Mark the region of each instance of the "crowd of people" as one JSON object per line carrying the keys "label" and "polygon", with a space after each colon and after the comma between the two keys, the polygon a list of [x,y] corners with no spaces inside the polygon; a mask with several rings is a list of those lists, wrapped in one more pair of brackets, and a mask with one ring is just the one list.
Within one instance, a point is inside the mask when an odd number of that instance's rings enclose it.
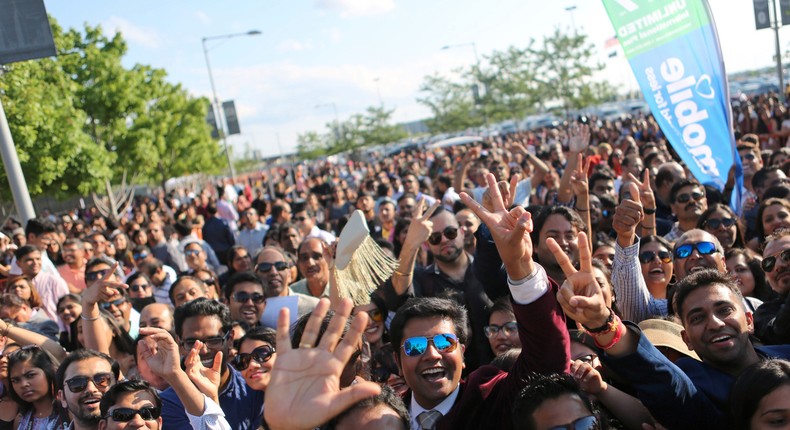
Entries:
{"label": "crowd of people", "polygon": [[[737,151],[744,169],[741,190],[733,172],[724,190],[699,182],[687,171],[651,115],[609,122],[583,116],[559,127],[492,137],[478,143],[432,149],[418,148],[358,161],[315,161],[206,184],[201,188],[138,195],[127,213],[102,215],[96,207],[40,216],[24,223],[9,217],[0,235],[0,429],[379,429],[745,429],[786,428],[790,423],[790,169],[787,113],[777,99],[764,95],[736,109]],[[340,299],[334,259],[336,244],[354,210],[361,212],[374,243],[398,263],[391,275],[364,298]],[[740,206],[731,204],[733,194],[743,195]]]}

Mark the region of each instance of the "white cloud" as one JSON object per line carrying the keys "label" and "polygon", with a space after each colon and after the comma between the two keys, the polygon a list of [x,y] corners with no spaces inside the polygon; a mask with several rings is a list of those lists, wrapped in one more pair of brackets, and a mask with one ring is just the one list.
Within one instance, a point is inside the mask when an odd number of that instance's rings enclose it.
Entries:
{"label": "white cloud", "polygon": [[333,43],[338,43],[340,42],[342,38],[342,34],[340,30],[341,29],[336,28],[332,27],[334,28],[329,29],[328,34],[329,32],[329,40]]}
{"label": "white cloud", "polygon": [[196,18],[205,25],[209,25],[213,22],[212,21],[209,15],[202,11],[197,11],[194,13]]}
{"label": "white cloud", "polygon": [[395,5],[393,0],[315,0],[315,5],[319,8],[339,13],[343,17],[352,17],[373,15],[385,13],[394,9]]}
{"label": "white cloud", "polygon": [[312,40],[300,41],[292,39],[288,39],[281,42],[275,47],[278,52],[295,52],[309,50],[313,49],[313,45]]}
{"label": "white cloud", "polygon": [[123,18],[113,16],[102,22],[102,26],[105,32],[120,32],[125,40],[136,43],[148,48],[158,48],[160,45],[160,37],[156,30],[150,28],[140,27],[130,22]]}

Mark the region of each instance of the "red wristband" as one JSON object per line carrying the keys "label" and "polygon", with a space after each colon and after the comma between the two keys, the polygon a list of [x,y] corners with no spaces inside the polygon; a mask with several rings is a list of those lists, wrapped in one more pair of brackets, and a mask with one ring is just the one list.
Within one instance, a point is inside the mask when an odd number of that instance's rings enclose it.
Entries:
{"label": "red wristband", "polygon": [[595,343],[598,347],[604,350],[607,350],[611,348],[620,341],[626,330],[627,329],[625,325],[619,317],[615,316],[613,323],[613,330],[615,334],[611,341],[607,345],[602,345],[598,342],[598,338],[594,335],[592,336]]}

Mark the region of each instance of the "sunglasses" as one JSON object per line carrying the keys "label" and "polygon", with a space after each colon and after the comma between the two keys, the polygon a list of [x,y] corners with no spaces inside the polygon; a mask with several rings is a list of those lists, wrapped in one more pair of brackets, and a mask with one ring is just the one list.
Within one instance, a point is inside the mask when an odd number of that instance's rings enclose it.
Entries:
{"label": "sunglasses", "polygon": [[684,259],[690,256],[695,249],[699,252],[700,255],[709,255],[718,252],[715,244],[711,242],[700,242],[695,244],[685,244],[678,247],[675,251],[675,257],[679,259]]}
{"label": "sunglasses", "polygon": [[614,210],[603,209],[601,212],[601,213],[604,218],[608,218],[612,216],[614,214]]}
{"label": "sunglasses", "polygon": [[721,219],[709,219],[704,223],[704,227],[713,230],[719,229],[718,228],[723,225],[725,228],[729,228],[736,224],[735,220],[731,218],[723,218]]}
{"label": "sunglasses", "polygon": [[297,222],[303,222],[307,220],[307,217],[303,217],[299,216],[301,217],[294,217],[293,220]]}
{"label": "sunglasses", "polygon": [[93,381],[94,385],[99,389],[107,388],[114,383],[114,375],[111,373],[99,373],[90,377],[86,376],[77,376],[65,381],[65,383],[72,393],[81,393],[86,389],[89,381]]}
{"label": "sunglasses", "polygon": [[136,410],[131,408],[120,408],[114,409],[107,414],[114,422],[128,422],[134,419],[135,415],[139,415],[145,421],[150,421],[158,419],[161,413],[161,409],[153,406],[148,406]]}
{"label": "sunglasses", "polygon": [[447,333],[445,334],[438,334],[432,337],[426,337],[422,336],[409,338],[405,340],[402,346],[404,353],[410,357],[417,357],[422,355],[427,350],[429,343],[432,343],[437,350],[444,353],[454,352],[458,345],[458,338],[453,334]]}
{"label": "sunglasses", "polygon": [[118,307],[123,304],[127,302],[126,298],[122,298],[109,302],[102,302],[99,306],[103,309],[110,309],[111,305]]}
{"label": "sunglasses", "polygon": [[777,256],[782,259],[785,263],[790,263],[790,249],[787,249],[777,254],[764,258],[761,263],[761,267],[765,273],[771,273],[774,269],[776,265]]}
{"label": "sunglasses", "polygon": [[255,349],[250,353],[240,353],[235,356],[231,363],[234,368],[239,371],[242,371],[248,368],[252,360],[255,360],[257,363],[262,364],[268,362],[276,351],[274,347],[268,345],[264,345]]}
{"label": "sunglasses", "polygon": [[575,420],[573,423],[565,425],[552,427],[548,430],[597,430],[601,428],[598,420],[596,416],[591,415]]}
{"label": "sunglasses", "polygon": [[680,203],[686,203],[693,199],[695,201],[697,201],[704,197],[704,194],[698,191],[695,191],[691,193],[686,193],[679,195],[676,197],[676,201]]}
{"label": "sunglasses", "polygon": [[647,264],[653,261],[657,257],[663,263],[668,263],[672,262],[672,256],[670,252],[666,251],[660,251],[656,252],[652,251],[646,251],[639,254],[639,261],[643,264]]}
{"label": "sunglasses", "polygon": [[447,227],[441,232],[435,232],[431,234],[428,238],[428,242],[432,245],[436,245],[440,244],[442,239],[442,234],[449,240],[454,240],[458,235],[459,229],[454,227]]}
{"label": "sunglasses", "polygon": [[221,349],[228,338],[231,332],[230,331],[224,335],[219,336],[215,336],[204,339],[197,339],[189,338],[182,341],[181,343],[184,348],[188,350],[192,349],[197,341],[200,340],[208,349],[217,350]]}
{"label": "sunglasses", "polygon": [[111,269],[102,269],[104,270],[99,270],[85,273],[85,280],[89,282],[92,282],[104,277],[105,275],[111,271]]}
{"label": "sunglasses", "polygon": [[245,292],[237,292],[233,297],[236,302],[241,303],[246,303],[249,299],[255,304],[261,304],[265,302],[265,296],[261,294],[257,293],[250,294]]}
{"label": "sunglasses", "polygon": [[209,285],[215,285],[216,281],[215,282],[214,278],[209,278],[205,279],[201,279],[204,284]]}
{"label": "sunglasses", "polygon": [[751,161],[755,159],[756,157],[753,153],[749,153],[742,156],[742,158],[746,160]]}
{"label": "sunglasses", "polygon": [[284,261],[280,261],[272,263],[266,263],[266,262],[258,264],[255,269],[256,271],[264,273],[268,272],[274,267],[278,271],[282,271],[288,268],[289,264]]}
{"label": "sunglasses", "polygon": [[510,336],[515,333],[517,333],[518,328],[516,321],[512,321],[504,324],[500,326],[494,324],[486,325],[484,328],[484,332],[487,338],[491,338],[496,337],[501,330],[505,336]]}
{"label": "sunglasses", "polygon": [[[369,311],[366,311],[368,315],[372,321],[380,323],[380,322],[384,321],[384,314],[381,313],[378,308],[374,308]],[[352,316],[356,316],[357,312],[352,312]]]}
{"label": "sunglasses", "polygon": [[129,285],[129,290],[132,292],[144,291],[150,287],[150,284],[146,283],[144,284],[137,284]]}
{"label": "sunglasses", "polygon": [[147,253],[137,253],[133,254],[133,260],[138,260],[147,258],[149,254]]}
{"label": "sunglasses", "polygon": [[185,256],[195,256],[199,255],[200,251],[201,250],[185,250],[184,252]]}

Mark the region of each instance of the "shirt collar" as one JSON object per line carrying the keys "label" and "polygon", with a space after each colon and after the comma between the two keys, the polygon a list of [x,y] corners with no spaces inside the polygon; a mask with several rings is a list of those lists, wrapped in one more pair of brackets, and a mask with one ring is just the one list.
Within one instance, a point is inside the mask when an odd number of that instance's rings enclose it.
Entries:
{"label": "shirt collar", "polygon": [[434,410],[440,412],[444,416],[448,414],[452,408],[460,392],[460,383],[454,391],[435,407],[431,409],[426,409],[418,404],[413,393],[412,392],[411,399],[410,409],[412,428],[416,429],[420,427],[417,418],[421,413],[430,410]]}

